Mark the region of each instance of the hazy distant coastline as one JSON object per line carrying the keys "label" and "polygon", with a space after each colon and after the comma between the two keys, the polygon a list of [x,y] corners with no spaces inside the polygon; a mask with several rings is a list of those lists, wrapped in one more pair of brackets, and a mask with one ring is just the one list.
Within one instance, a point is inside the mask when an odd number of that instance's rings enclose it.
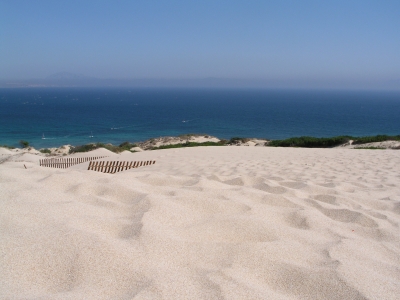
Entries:
{"label": "hazy distant coastline", "polygon": [[256,88],[279,89],[334,89],[355,90],[359,89],[364,90],[400,90],[400,80],[383,80],[379,81],[375,80],[357,80],[330,78],[321,79],[310,82],[306,79],[302,80],[272,78],[255,78],[251,79],[239,78],[208,77],[200,78],[101,78],[91,77],[80,74],[65,72],[59,72],[43,78],[17,79],[0,79],[0,88],[54,88],[58,87],[107,88],[113,87],[118,88],[128,87],[129,88]]}

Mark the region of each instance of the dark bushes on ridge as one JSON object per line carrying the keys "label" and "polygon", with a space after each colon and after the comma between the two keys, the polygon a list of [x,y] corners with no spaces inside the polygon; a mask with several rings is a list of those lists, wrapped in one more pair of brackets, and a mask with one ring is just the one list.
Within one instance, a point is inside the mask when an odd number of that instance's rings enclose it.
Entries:
{"label": "dark bushes on ridge", "polygon": [[231,145],[234,144],[245,143],[249,141],[251,139],[247,138],[237,137],[233,137],[226,143]]}
{"label": "dark bushes on ridge", "polygon": [[353,144],[362,144],[376,142],[380,142],[390,140],[400,140],[400,135],[395,136],[381,135],[376,136],[360,137],[344,136],[340,136],[328,138],[318,138],[305,136],[299,137],[295,137],[283,140],[273,140],[268,143],[268,146],[281,147],[296,147],[319,148],[327,148],[336,146],[341,145],[353,140]]}
{"label": "dark bushes on ridge", "polygon": [[126,141],[126,142],[121,143],[119,146],[119,148],[122,150],[119,152],[126,151],[130,151],[131,148],[136,147],[138,146],[136,145]]}
{"label": "dark bushes on ridge", "polygon": [[94,144],[91,144],[81,145],[73,147],[70,148],[69,153],[86,152],[94,150],[104,146],[104,144],[98,143]]}
{"label": "dark bushes on ridge", "polygon": [[389,140],[400,140],[400,135],[394,136],[382,135],[379,135],[375,136],[370,136],[354,138],[353,144],[361,144],[377,142],[381,142]]}
{"label": "dark bushes on ridge", "polygon": [[119,153],[127,150],[128,152],[132,147],[136,147],[136,145],[128,142],[125,142],[117,146],[110,144],[97,143],[82,145],[74,147],[71,147],[69,153],[86,152],[94,150],[100,148],[104,148],[110,151],[117,153]]}
{"label": "dark bushes on ridge", "polygon": [[23,148],[28,148],[29,146],[29,142],[24,140],[20,140],[19,143],[22,147]]}
{"label": "dark bushes on ridge", "polygon": [[165,145],[158,147],[154,147],[150,150],[158,150],[162,149],[179,148],[190,147],[209,146],[221,146],[226,145],[227,141],[226,140],[222,140],[218,142],[205,142],[201,143],[193,142],[189,142],[177,144]]}
{"label": "dark bushes on ridge", "polygon": [[274,140],[268,143],[268,146],[281,147],[296,147],[319,148],[324,148],[337,146],[346,143],[352,138],[348,136],[341,136],[329,138],[319,138],[304,136],[301,137],[296,137],[283,140]]}
{"label": "dark bushes on ridge", "polygon": [[[345,144],[352,140],[353,140],[353,144],[362,144],[376,142],[380,142],[388,140],[395,140],[400,141],[400,135],[395,136],[381,135],[375,136],[361,137],[341,136],[326,138],[319,138],[306,136],[296,137],[283,140],[272,140],[266,144],[266,146],[279,147],[295,147],[318,148],[329,148]],[[191,147],[206,146],[220,146],[244,143],[248,141],[248,138],[233,137],[229,140],[221,140],[218,142],[206,142],[200,143],[194,142],[190,142],[160,146],[151,148],[151,150]],[[113,152],[118,153],[125,151],[138,146],[129,142],[125,142],[117,146],[110,144],[97,143],[89,144],[73,147],[72,146],[69,153],[86,152],[101,148],[105,148]],[[188,137],[191,135],[185,135],[184,137]]]}
{"label": "dark bushes on ridge", "polygon": [[49,154],[51,153],[50,149],[46,148],[38,150],[42,153]]}

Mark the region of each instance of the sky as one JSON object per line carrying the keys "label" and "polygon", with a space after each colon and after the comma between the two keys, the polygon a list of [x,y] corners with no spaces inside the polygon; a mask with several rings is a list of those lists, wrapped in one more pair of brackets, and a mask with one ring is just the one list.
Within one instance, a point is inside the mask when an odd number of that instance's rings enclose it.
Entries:
{"label": "sky", "polygon": [[236,0],[128,1],[50,0],[0,0],[0,80],[42,78],[58,72],[69,72],[97,78],[138,79],[182,79],[227,78],[270,83],[283,83],[296,86],[334,86],[374,87],[400,90],[400,0],[350,0],[340,1],[282,0],[276,1]]}

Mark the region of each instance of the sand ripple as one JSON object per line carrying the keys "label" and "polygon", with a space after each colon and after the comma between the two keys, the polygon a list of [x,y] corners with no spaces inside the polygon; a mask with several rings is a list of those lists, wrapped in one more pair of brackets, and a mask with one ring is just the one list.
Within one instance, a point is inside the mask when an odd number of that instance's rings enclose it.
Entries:
{"label": "sand ripple", "polygon": [[400,292],[400,188],[398,170],[400,163],[400,151],[378,151],[335,149],[287,149],[244,147],[206,147],[202,148],[164,150],[131,154],[124,152],[124,160],[156,160],[157,164],[112,175],[88,171],[82,166],[61,170],[40,167],[30,157],[25,163],[28,169],[21,168],[21,162],[7,161],[0,164],[0,299],[397,299]]}

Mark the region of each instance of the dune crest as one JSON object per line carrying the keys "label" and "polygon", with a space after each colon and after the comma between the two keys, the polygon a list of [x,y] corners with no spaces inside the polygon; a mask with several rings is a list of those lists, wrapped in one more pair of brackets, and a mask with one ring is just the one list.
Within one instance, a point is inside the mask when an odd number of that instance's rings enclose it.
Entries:
{"label": "dune crest", "polygon": [[[34,154],[26,154],[0,163],[0,299],[278,299],[396,299],[400,293],[400,177],[399,173],[400,151],[374,151],[368,150],[247,147],[198,147],[115,154],[103,149],[72,156],[108,155],[107,160],[157,160],[156,164],[112,174],[87,171],[88,162],[65,169],[41,168]],[[4,156],[11,154],[3,149]]]}

